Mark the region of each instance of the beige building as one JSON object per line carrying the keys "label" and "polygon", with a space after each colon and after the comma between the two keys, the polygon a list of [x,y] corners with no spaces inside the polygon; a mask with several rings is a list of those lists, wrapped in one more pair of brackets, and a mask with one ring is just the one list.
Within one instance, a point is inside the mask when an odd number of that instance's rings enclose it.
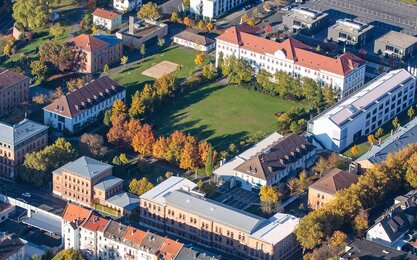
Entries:
{"label": "beige building", "polygon": [[298,218],[287,214],[278,213],[269,219],[263,218],[228,206],[206,198],[199,193],[191,191],[196,185],[190,181],[179,177],[171,177],[140,197],[140,220],[142,225],[170,235],[181,237],[203,247],[210,248],[223,252],[227,255],[232,256],[236,259],[291,259],[299,249],[293,231],[298,222]]}
{"label": "beige building", "polygon": [[6,70],[0,73],[0,116],[10,111],[25,102],[29,101],[29,77],[22,74],[17,73],[10,70]]}
{"label": "beige building", "polygon": [[90,73],[101,72],[106,64],[110,65],[121,60],[123,53],[122,41],[111,35],[98,35],[90,36],[85,34],[81,34],[69,40],[68,42],[72,43],[79,49],[83,51],[86,55],[85,67],[81,71],[85,73]]}
{"label": "beige building", "polygon": [[25,154],[43,149],[47,145],[48,137],[48,127],[33,121],[26,119],[15,125],[11,125],[4,123],[0,123],[0,177],[12,179],[16,176],[19,165],[23,164]]}
{"label": "beige building", "polygon": [[335,196],[336,192],[347,188],[358,181],[358,177],[356,174],[344,171],[337,168],[333,168],[335,169],[330,170],[327,174],[311,185],[309,186],[308,195],[308,203],[309,207],[313,209],[317,209],[321,207],[325,204],[332,200]]}

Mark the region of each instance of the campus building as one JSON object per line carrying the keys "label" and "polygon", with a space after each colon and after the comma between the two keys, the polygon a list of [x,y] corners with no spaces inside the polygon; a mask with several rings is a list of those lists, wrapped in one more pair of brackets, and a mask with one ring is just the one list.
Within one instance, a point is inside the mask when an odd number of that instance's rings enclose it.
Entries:
{"label": "campus building", "polygon": [[29,86],[30,80],[27,76],[15,72],[10,70],[6,70],[1,72],[0,73],[0,115],[3,115],[11,111],[17,107],[25,102],[29,102]]}
{"label": "campus building", "polygon": [[78,49],[82,51],[86,54],[85,61],[85,65],[80,72],[89,73],[102,72],[105,65],[110,65],[116,62],[119,62],[123,54],[122,41],[118,39],[114,36],[106,35],[106,37],[100,36],[92,36],[85,34],[81,34],[71,39],[67,42],[74,44]]}
{"label": "campus building", "polygon": [[77,132],[87,125],[93,123],[102,118],[104,111],[112,107],[114,102],[119,99],[125,101],[126,95],[126,89],[108,77],[104,76],[87,84],[83,87],[67,94],[61,97],[43,108],[44,112],[44,123],[56,129],[63,131],[67,131],[71,133]]}
{"label": "campus building", "polygon": [[404,60],[414,56],[417,51],[417,38],[403,33],[394,31],[390,31],[379,38],[375,40],[374,49],[374,53],[380,55],[399,58]]}
{"label": "campus building", "polygon": [[113,8],[120,11],[125,12],[134,11],[140,9],[138,8],[142,6],[142,0],[113,0]]}
{"label": "campus building", "polygon": [[379,127],[388,122],[410,106],[414,104],[416,88],[416,78],[404,69],[400,69],[383,74],[369,83],[359,91],[350,97],[340,101],[330,108],[308,122],[307,131],[307,135],[312,142],[324,148],[338,152],[343,151],[351,145],[364,139],[364,137],[377,130]]}
{"label": "campus building", "polygon": [[106,10],[101,8],[97,8],[92,14],[93,18],[93,23],[94,25],[107,30],[112,31],[119,27],[122,23],[122,15],[118,13]]}
{"label": "campus building", "polygon": [[285,72],[295,77],[307,77],[315,80],[321,84],[327,84],[338,90],[341,96],[346,97],[362,87],[365,81],[365,72],[366,62],[358,57],[351,53],[346,53],[334,58],[330,57],[314,52],[311,47],[300,42],[293,38],[289,38],[281,42],[277,42],[270,40],[251,34],[244,30],[241,30],[236,26],[227,29],[223,34],[216,38],[216,66],[219,66],[218,61],[221,54],[225,57],[233,55],[238,59],[246,59],[257,73],[261,68],[273,74],[279,71]]}
{"label": "campus building", "polygon": [[18,168],[24,161],[25,154],[43,149],[47,145],[48,139],[48,127],[33,121],[25,119],[15,125],[11,125],[4,123],[0,123],[0,176],[4,178],[13,179],[16,175]]}
{"label": "campus building", "polygon": [[173,41],[177,44],[200,51],[207,52],[213,50],[215,47],[215,40],[212,39],[204,35],[200,35],[195,31],[189,29],[181,32],[177,34],[173,37]]}
{"label": "campus building", "polygon": [[301,171],[312,166],[316,158],[316,147],[309,143],[304,137],[294,134],[284,137],[277,133],[273,133],[257,144],[215,170],[213,173],[224,181],[229,182],[231,187],[237,186],[247,190],[257,190],[266,185],[275,185],[279,183],[285,183],[290,177],[294,176]]}
{"label": "campus building", "polygon": [[340,44],[344,46],[352,46],[356,48],[361,48],[365,46],[372,38],[372,34],[374,26],[357,22],[347,18],[343,19],[337,20],[335,24],[328,28],[328,34],[327,39]]}
{"label": "campus building", "polygon": [[283,16],[283,26],[288,30],[294,33],[300,32],[310,34],[316,33],[321,30],[327,25],[328,21],[328,14],[313,10],[309,9],[301,8],[295,8]]}
{"label": "campus building", "polygon": [[334,168],[329,171],[322,177],[318,180],[309,186],[308,193],[308,204],[309,208],[313,209],[317,209],[321,207],[333,199],[338,191],[348,188],[351,184],[357,183],[358,179],[357,175],[353,173],[344,171],[338,168]]}
{"label": "campus building", "polygon": [[190,0],[190,12],[195,15],[199,16],[203,18],[212,20],[213,19],[241,4],[247,1],[248,0],[228,0],[224,1],[218,0]]}
{"label": "campus building", "polygon": [[144,226],[173,236],[177,236],[207,248],[212,248],[228,255],[232,255],[237,259],[291,259],[300,249],[293,232],[300,219],[291,215],[278,213],[268,219],[263,218],[204,197],[202,194],[192,191],[196,185],[186,179],[178,177],[171,177],[144,194],[140,198],[140,223]]}
{"label": "campus building", "polygon": [[[89,259],[118,260],[166,259],[168,260],[183,259],[215,260],[219,259],[210,253],[200,252],[188,247],[182,243],[174,240],[167,237],[163,237],[153,233],[122,224],[122,223],[102,217],[95,212],[71,203],[67,203],[62,219],[62,235],[65,249],[74,249],[79,250]],[[188,258],[182,257],[188,255],[197,256],[194,258]]]}

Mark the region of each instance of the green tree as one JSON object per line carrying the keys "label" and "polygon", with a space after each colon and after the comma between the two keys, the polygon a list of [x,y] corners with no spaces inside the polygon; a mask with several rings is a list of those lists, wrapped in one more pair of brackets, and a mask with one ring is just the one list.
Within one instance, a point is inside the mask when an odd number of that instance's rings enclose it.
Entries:
{"label": "green tree", "polygon": [[119,157],[119,159],[122,164],[125,164],[129,163],[129,159],[127,157],[125,153],[121,153]]}
{"label": "green tree", "polygon": [[411,121],[415,114],[415,112],[412,106],[411,105],[407,113],[407,114],[410,118],[410,122]]}
{"label": "green tree", "polygon": [[59,252],[52,260],[84,260],[84,258],[81,252],[77,250],[73,249],[67,249]]}
{"label": "green tree", "polygon": [[156,3],[150,2],[148,2],[141,7],[137,14],[140,19],[147,19],[154,20],[160,17],[160,11]]}
{"label": "green tree", "polygon": [[381,143],[381,139],[383,135],[383,128],[380,127],[380,129],[379,127],[375,133],[375,137],[379,140],[379,143]]}
{"label": "green tree", "polygon": [[31,74],[36,77],[37,80],[42,81],[45,79],[46,73],[48,68],[47,67],[45,64],[38,60],[34,60],[36,61],[32,61],[30,65],[31,69]]}
{"label": "green tree", "polygon": [[217,77],[217,71],[213,64],[211,63],[204,65],[202,69],[202,76],[207,79],[210,80],[211,80]]}
{"label": "green tree", "polygon": [[136,91],[132,97],[132,100],[131,105],[129,109],[129,116],[132,118],[139,118],[145,111],[145,107],[142,101],[141,95],[139,91]]}
{"label": "green tree", "polygon": [[142,63],[144,58],[144,57],[146,53],[146,47],[144,43],[141,45],[140,52],[142,56]]}
{"label": "green tree", "polygon": [[110,69],[109,65],[107,64],[105,64],[103,68],[103,72],[106,73],[108,73]]}
{"label": "green tree", "polygon": [[143,178],[139,180],[135,179],[132,180],[129,185],[129,192],[140,196],[141,195],[145,193],[154,187],[152,183],[145,177],[143,177]]}
{"label": "green tree", "polygon": [[158,39],[157,43],[160,48],[162,48],[165,44],[165,39],[162,37],[158,38]]}
{"label": "green tree", "polygon": [[112,113],[111,109],[107,109],[104,114],[103,123],[104,125],[109,126],[110,126],[111,121],[111,117]]}
{"label": "green tree", "polygon": [[189,10],[190,8],[190,0],[183,0],[183,5],[185,10]]}
{"label": "green tree", "polygon": [[92,13],[88,13],[84,15],[82,20],[81,20],[79,29],[81,33],[89,31],[93,24],[93,18],[91,14]]}
{"label": "green tree", "polygon": [[262,211],[266,213],[270,213],[275,212],[279,204],[279,201],[282,196],[282,194],[278,191],[276,187],[268,186],[262,186],[259,195],[260,195],[261,207]]}
{"label": "green tree", "polygon": [[205,163],[205,175],[207,176],[211,176],[213,172],[214,168],[214,156],[212,147],[210,145],[209,151],[208,149],[207,157]]}
{"label": "green tree", "polygon": [[198,191],[200,192],[203,185],[203,181],[200,179],[197,183]]}
{"label": "green tree", "polygon": [[252,68],[246,60],[242,59],[243,60],[239,60],[234,56],[228,56],[230,57],[226,57],[221,65],[222,74],[227,77],[229,83],[239,85],[244,82],[248,82],[252,79],[253,75],[253,70]]}
{"label": "green tree", "polygon": [[394,127],[395,131],[399,126],[399,121],[398,117],[395,117],[392,121],[392,123]]}
{"label": "green tree", "polygon": [[64,29],[61,25],[60,23],[56,23],[50,27],[49,33],[56,38],[57,38],[63,35],[64,33]]}
{"label": "green tree", "polygon": [[16,0],[13,4],[13,17],[17,23],[21,25],[26,28],[39,28],[44,26],[47,24],[48,20],[49,11],[53,2],[54,1],[40,0]]}

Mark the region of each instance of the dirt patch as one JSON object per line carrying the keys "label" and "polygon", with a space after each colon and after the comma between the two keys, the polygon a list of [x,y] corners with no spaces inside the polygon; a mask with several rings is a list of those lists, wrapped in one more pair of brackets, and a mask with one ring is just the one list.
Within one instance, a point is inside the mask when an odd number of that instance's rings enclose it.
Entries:
{"label": "dirt patch", "polygon": [[142,72],[143,75],[154,78],[158,79],[167,74],[169,74],[175,71],[179,65],[173,62],[167,61],[163,61]]}

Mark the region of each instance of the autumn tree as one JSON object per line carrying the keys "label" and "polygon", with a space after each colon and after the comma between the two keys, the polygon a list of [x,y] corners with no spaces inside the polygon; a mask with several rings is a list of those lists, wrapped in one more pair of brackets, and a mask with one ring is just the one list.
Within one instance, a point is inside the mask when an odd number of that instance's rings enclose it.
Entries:
{"label": "autumn tree", "polygon": [[264,10],[269,11],[270,9],[270,4],[268,2],[264,2],[263,7]]}
{"label": "autumn tree", "polygon": [[125,128],[126,124],[125,116],[122,114],[118,114],[120,115],[115,115],[111,120],[111,127],[107,133],[107,141],[112,144],[121,147],[121,146],[126,147],[127,147]]}
{"label": "autumn tree", "polygon": [[126,118],[126,115],[127,107],[123,101],[124,100],[118,99],[113,103],[112,107],[111,111],[112,111],[111,117],[111,121],[120,115],[124,117],[122,118]]}
{"label": "autumn tree", "polygon": [[77,72],[85,67],[86,58],[86,54],[82,51],[77,48],[74,43],[70,42],[58,43],[52,40],[53,41],[47,41],[42,44],[39,49],[39,58],[42,63],[49,63],[57,69],[62,72],[68,71],[71,72]]}
{"label": "autumn tree", "polygon": [[179,20],[179,16],[177,12],[173,12],[172,11],[170,20],[173,22],[178,22]]}
{"label": "autumn tree", "polygon": [[410,157],[407,161],[407,171],[406,169],[405,179],[407,182],[413,189],[417,188],[417,153],[412,154]]}
{"label": "autumn tree", "polygon": [[160,11],[156,3],[150,2],[148,2],[141,7],[137,14],[140,19],[147,19],[154,20],[160,17]]}
{"label": "autumn tree", "polygon": [[48,96],[44,94],[39,94],[32,97],[32,102],[34,102],[36,104],[40,105],[44,105],[48,100]]}
{"label": "autumn tree", "polygon": [[187,27],[190,27],[191,25],[191,19],[189,17],[185,17],[183,20],[183,24]]}
{"label": "autumn tree", "polygon": [[248,22],[249,19],[247,13],[244,13],[241,18],[241,23],[244,23]]}
{"label": "autumn tree", "polygon": [[165,157],[163,156],[165,156],[168,144],[168,142],[167,138],[163,137],[159,137],[158,140],[155,141],[152,148],[152,154],[155,158],[159,158],[160,159]]}
{"label": "autumn tree", "polygon": [[200,66],[204,63],[205,59],[206,58],[204,53],[202,51],[201,53],[197,54],[194,60],[195,64],[198,64],[196,65]]}
{"label": "autumn tree", "polygon": [[152,154],[153,150],[153,145],[155,142],[155,134],[152,128],[149,124],[146,124],[142,126],[138,132],[133,138],[132,142],[132,146],[135,152],[139,153],[141,155],[148,155]]}
{"label": "autumn tree", "polygon": [[57,38],[63,35],[64,33],[64,29],[61,25],[60,23],[56,23],[50,27],[49,33],[56,38]]}
{"label": "autumn tree", "polygon": [[269,214],[270,213],[275,212],[277,208],[279,205],[279,201],[282,195],[277,189],[278,188],[266,185],[261,187],[259,195],[260,195],[261,207],[262,211]]}
{"label": "autumn tree", "polygon": [[363,237],[364,235],[365,230],[367,229],[369,224],[368,221],[368,214],[364,209],[360,209],[360,210],[357,216],[354,218],[353,223],[353,227],[356,233],[359,237]]}
{"label": "autumn tree", "polygon": [[254,18],[250,18],[247,22],[247,24],[251,26],[255,26],[255,19]]}
{"label": "autumn tree", "polygon": [[407,112],[408,117],[409,115],[410,121],[411,121],[415,114],[415,112],[412,106],[411,105],[408,111]]}
{"label": "autumn tree", "polygon": [[210,21],[209,22],[208,21],[206,25],[206,29],[209,33],[210,32],[214,29],[214,24]]}
{"label": "autumn tree", "polygon": [[125,64],[126,65],[128,61],[128,57],[126,56],[122,56],[120,61],[121,65],[123,65],[125,68]]}
{"label": "autumn tree", "polygon": [[374,135],[373,134],[369,134],[371,135],[368,135],[367,139],[370,146],[372,149],[372,147],[375,143],[376,139]]}
{"label": "autumn tree", "polygon": [[84,86],[85,84],[85,80],[81,78],[75,78],[77,79],[72,79],[66,82],[67,88],[71,92],[76,90]]}
{"label": "autumn tree", "polygon": [[354,145],[351,149],[351,154],[354,156],[352,157],[356,157],[359,153],[359,150],[357,146],[358,145]]}
{"label": "autumn tree", "polygon": [[145,193],[154,187],[152,183],[145,177],[141,178],[143,179],[138,180],[135,178],[130,182],[129,187],[129,192],[130,192],[139,196]]}
{"label": "autumn tree", "polygon": [[137,118],[141,116],[145,111],[145,107],[142,101],[142,99],[139,91],[136,91],[132,97],[132,100],[131,105],[129,109],[129,116],[132,118]]}
{"label": "autumn tree", "polygon": [[198,146],[196,138],[190,135],[188,135],[185,140],[184,147],[181,153],[179,165],[180,168],[188,170],[192,170],[197,168],[198,166],[199,159]]}
{"label": "autumn tree", "polygon": [[34,60],[36,61],[32,61],[30,65],[31,70],[31,74],[36,77],[37,80],[42,81],[45,79],[46,73],[48,68],[47,67],[44,63],[38,60]]}
{"label": "autumn tree", "polygon": [[109,65],[107,64],[105,64],[103,68],[103,72],[106,73],[108,73],[110,69]]}
{"label": "autumn tree", "polygon": [[119,156],[119,161],[120,159],[121,164],[125,164],[129,163],[129,159],[127,157],[125,153],[121,153]]}
{"label": "autumn tree", "polygon": [[80,138],[80,150],[85,152],[88,156],[93,157],[102,157],[106,154],[108,150],[104,143],[103,137],[101,135],[95,134],[84,133]]}
{"label": "autumn tree", "polygon": [[22,26],[26,28],[38,28],[42,27],[46,25],[48,21],[49,11],[51,8],[54,1],[40,0],[17,0],[13,2],[13,17],[16,22]]}
{"label": "autumn tree", "polygon": [[179,162],[181,157],[181,152],[184,148],[184,144],[185,144],[187,138],[185,134],[182,132],[178,130],[176,130],[169,136],[168,140],[168,144],[165,155],[164,154],[164,159],[171,162]]}
{"label": "autumn tree", "polygon": [[400,124],[399,121],[398,117],[396,117],[392,120],[392,124],[394,128],[394,130],[397,130]]}
{"label": "autumn tree", "polygon": [[259,15],[259,11],[257,7],[255,7],[252,12],[252,16],[254,17],[258,17]]}
{"label": "autumn tree", "polygon": [[197,28],[201,31],[204,31],[206,29],[206,25],[204,21],[205,20],[199,20],[197,24]]}
{"label": "autumn tree", "polygon": [[379,143],[381,143],[381,139],[383,135],[383,128],[380,127],[380,129],[379,127],[375,133],[375,137],[379,140]]}
{"label": "autumn tree", "polygon": [[64,249],[66,250],[61,250],[56,256],[51,259],[53,260],[83,260],[85,259],[81,252],[79,250],[71,249]]}

